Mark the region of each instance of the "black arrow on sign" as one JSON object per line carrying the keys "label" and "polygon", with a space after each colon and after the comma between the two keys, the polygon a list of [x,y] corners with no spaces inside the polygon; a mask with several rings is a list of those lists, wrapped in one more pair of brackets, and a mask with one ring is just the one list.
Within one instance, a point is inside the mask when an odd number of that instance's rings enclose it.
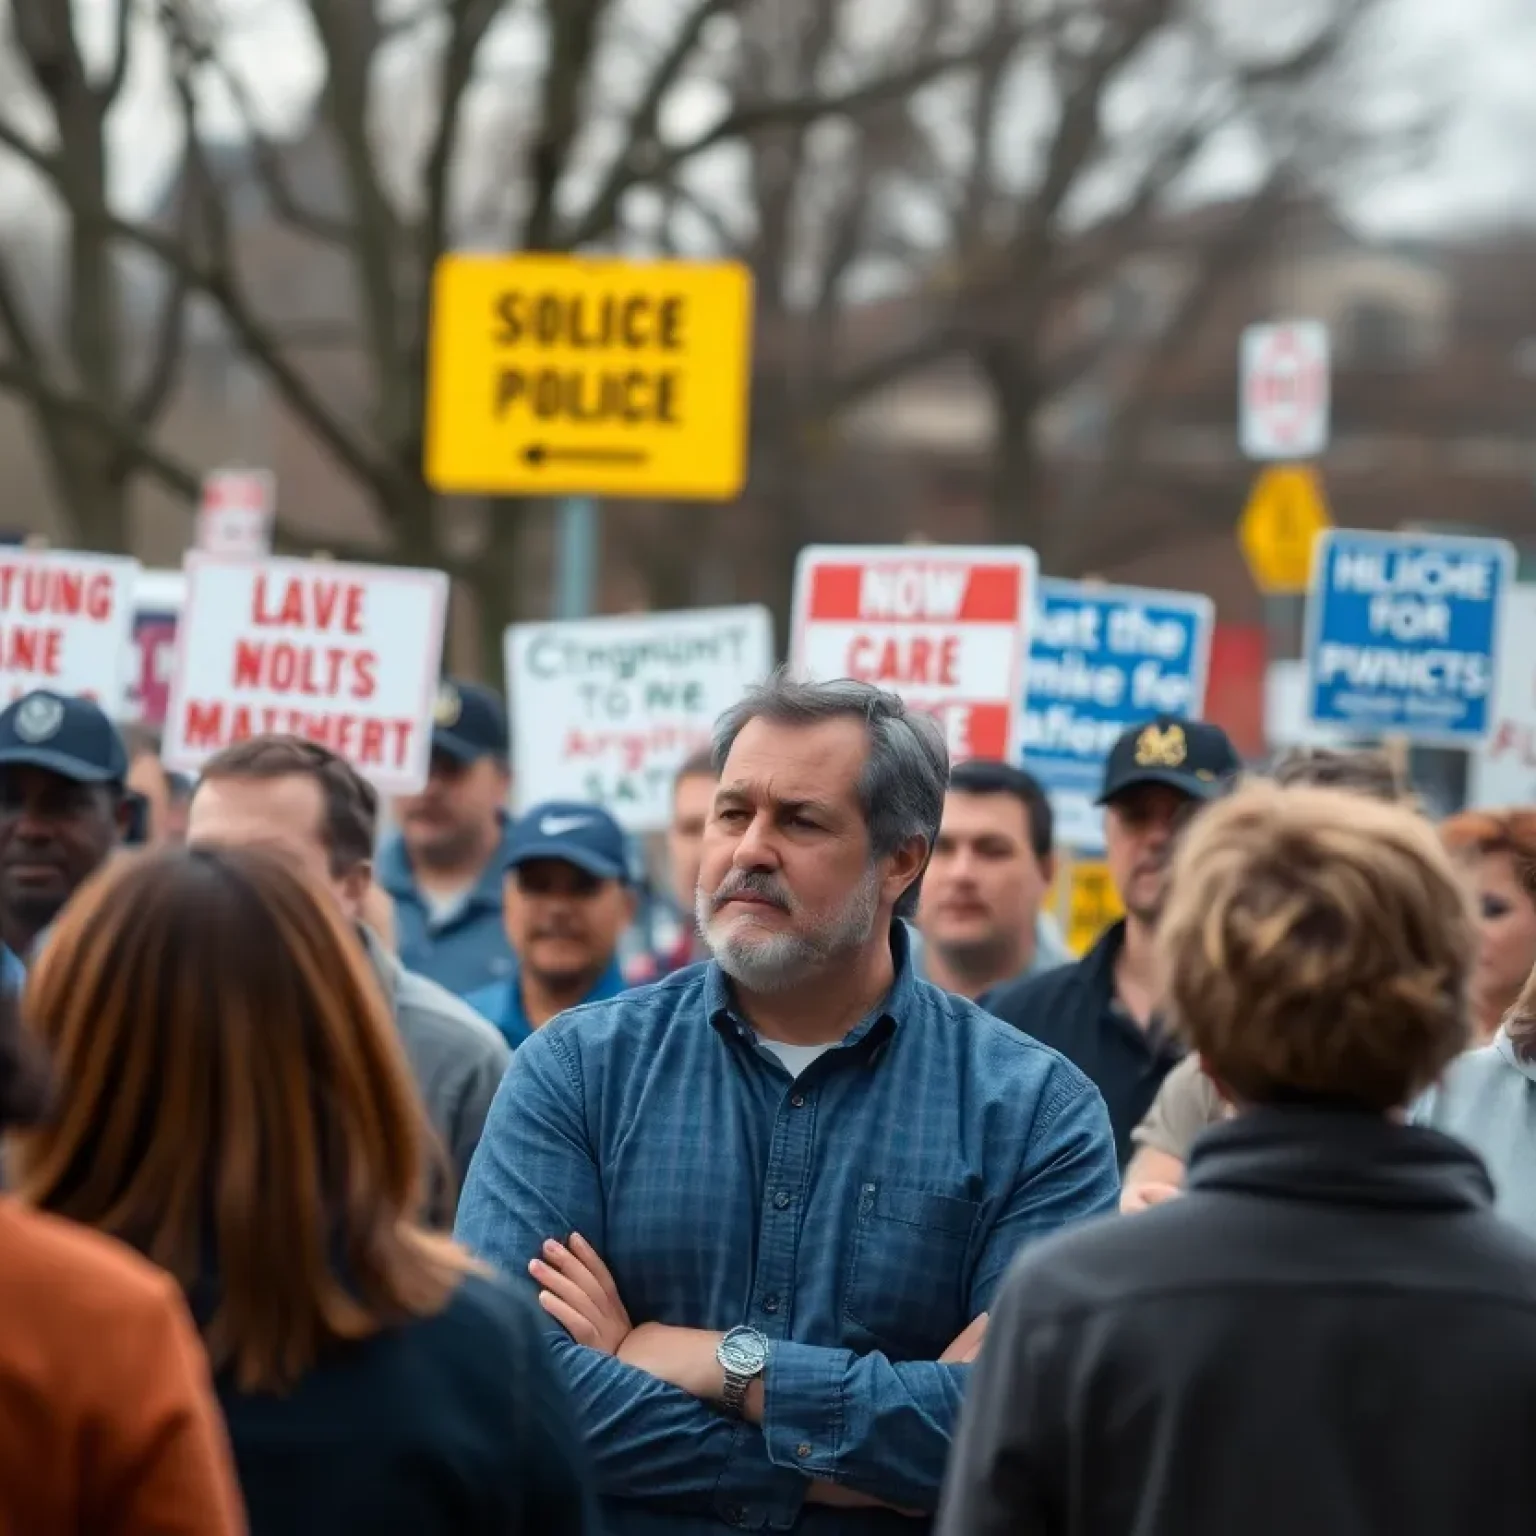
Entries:
{"label": "black arrow on sign", "polygon": [[534,443],[523,450],[523,458],[532,468],[561,463],[612,466],[639,466],[648,462],[650,455],[643,449],[609,447],[571,448],[556,448]]}

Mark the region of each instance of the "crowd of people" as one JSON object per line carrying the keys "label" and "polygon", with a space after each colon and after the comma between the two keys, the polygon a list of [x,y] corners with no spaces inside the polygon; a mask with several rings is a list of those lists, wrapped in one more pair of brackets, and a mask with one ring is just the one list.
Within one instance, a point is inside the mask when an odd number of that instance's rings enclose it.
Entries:
{"label": "crowd of people", "polygon": [[1104,855],[1126,914],[1074,959],[1049,911],[1058,860],[1050,799],[1020,767],[949,760],[938,726],[872,686],[777,677],[747,692],[677,775],[667,850],[678,938],[632,952],[642,879],[625,832],[600,805],[560,800],[512,814],[506,711],[489,688],[443,684],[426,787],[389,808],[341,757],[297,737],[257,737],[224,750],[191,785],[163,774],[152,739],[122,735],[91,701],[35,692],[0,712],[0,1229],[0,1532],[139,1536],[790,1531],[806,1536],[1056,1536],[1524,1532],[1536,1514],[1536,1478],[1523,1459],[1536,1362],[1536,811],[1472,812],[1433,826],[1386,754],[1302,752],[1256,774],[1213,724],[1158,716],[1124,733],[1104,767]]}

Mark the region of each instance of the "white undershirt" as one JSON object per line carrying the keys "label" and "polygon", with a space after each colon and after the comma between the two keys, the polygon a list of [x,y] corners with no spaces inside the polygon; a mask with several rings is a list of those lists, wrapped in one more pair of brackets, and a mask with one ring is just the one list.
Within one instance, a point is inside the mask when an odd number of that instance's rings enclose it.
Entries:
{"label": "white undershirt", "polygon": [[789,1073],[792,1079],[797,1079],[823,1054],[833,1048],[834,1043],[806,1045],[795,1045],[759,1037],[759,1043],[779,1060]]}
{"label": "white undershirt", "polygon": [[473,890],[472,885],[444,893],[421,892],[422,898],[432,927],[442,927],[453,921],[467,905]]}

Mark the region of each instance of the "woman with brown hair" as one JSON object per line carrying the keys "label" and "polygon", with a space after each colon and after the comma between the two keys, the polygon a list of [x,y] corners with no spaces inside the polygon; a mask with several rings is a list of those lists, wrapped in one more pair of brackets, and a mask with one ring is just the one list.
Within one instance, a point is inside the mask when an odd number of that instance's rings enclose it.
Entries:
{"label": "woman with brown hair", "polygon": [[1452,1139],[1402,1121],[1402,1110],[1464,1048],[1476,931],[1463,883],[1429,823],[1405,809],[1336,791],[1251,784],[1195,820],[1178,851],[1157,939],[1166,1010],[1237,1111],[1194,1143],[1185,1195],[1129,1219],[1107,1219],[1030,1246],[1003,1285],[969,1390],[937,1531],[943,1536],[1225,1536],[1237,1533],[1529,1536],[1536,1503],[1536,1462],[1528,1453],[1536,1383],[1536,1246],[1493,1214],[1489,1179],[1475,1155]]}
{"label": "woman with brown hair", "polygon": [[575,1533],[588,1529],[575,1432],[529,1303],[476,1273],[461,1249],[422,1226],[424,1117],[377,983],[332,902],[268,853],[207,849],[127,859],[101,875],[71,902],[30,979],[25,1012],[54,1054],[59,1086],[55,1116],[19,1143],[14,1170],[24,1200],[127,1241],[181,1282],[209,1349],[255,1536]]}
{"label": "woman with brown hair", "polygon": [[[226,1437],[203,1354],[182,1299],[168,1278],[119,1244],[0,1197],[0,1532],[13,1533],[73,1532],[81,1536],[236,1536],[246,1528]],[[46,1111],[47,1089],[42,1052],[17,1027],[15,999],[0,990],[0,1130],[35,1124]]]}
{"label": "woman with brown hair", "polygon": [[1442,822],[1441,837],[1469,875],[1475,895],[1479,921],[1479,950],[1472,984],[1473,1022],[1479,1043],[1491,1041],[1536,964],[1536,898],[1525,875],[1536,866],[1536,810],[1523,808],[1498,811],[1466,811]]}

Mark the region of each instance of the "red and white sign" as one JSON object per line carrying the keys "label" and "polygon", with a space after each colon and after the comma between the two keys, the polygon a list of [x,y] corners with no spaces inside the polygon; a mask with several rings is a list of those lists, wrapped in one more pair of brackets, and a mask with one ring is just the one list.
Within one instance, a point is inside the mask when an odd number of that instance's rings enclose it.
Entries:
{"label": "red and white sign", "polygon": [[899,693],[909,705],[935,715],[944,727],[953,761],[975,758],[1017,761],[1021,750],[1025,668],[1038,578],[1035,552],[1023,547],[813,546],[802,550],[797,566],[791,651],[793,669],[801,676],[821,680],[853,678]]}
{"label": "red and white sign", "polygon": [[262,559],[270,553],[275,507],[275,478],[270,470],[220,469],[205,476],[196,524],[196,548],[201,552],[225,558]]}
{"label": "red and white sign", "polygon": [[1330,420],[1329,332],[1322,322],[1297,321],[1246,327],[1242,335],[1239,414],[1241,451],[1255,460],[1304,460],[1319,456],[1328,444]]}
{"label": "red and white sign", "polygon": [[188,592],[177,635],[176,663],[164,732],[163,761],[173,769],[196,773],[217,750],[257,734],[289,733],[320,742],[344,757],[386,794],[412,793],[426,782],[449,582],[444,572],[300,560],[242,561],[194,555],[187,560]]}
{"label": "red and white sign", "polygon": [[33,689],[44,688],[65,695],[83,695],[97,700],[108,715],[122,716],[130,680],[127,662],[134,616],[134,583],[140,567],[131,559],[67,551],[32,551],[16,549],[0,553],[0,704],[7,704]]}

